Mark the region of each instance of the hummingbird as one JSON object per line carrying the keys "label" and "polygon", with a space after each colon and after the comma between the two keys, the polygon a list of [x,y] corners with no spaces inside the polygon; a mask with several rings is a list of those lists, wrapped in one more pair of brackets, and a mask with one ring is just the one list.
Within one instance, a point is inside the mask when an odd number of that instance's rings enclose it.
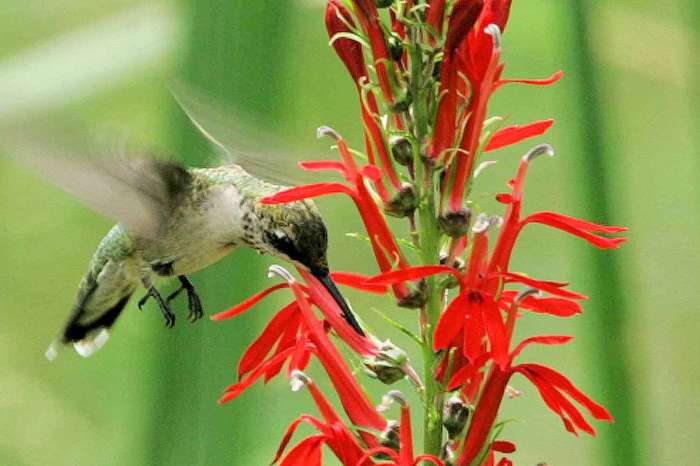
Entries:
{"label": "hummingbird", "polygon": [[[283,187],[266,182],[251,175],[238,165],[232,164],[211,168],[186,168],[173,161],[140,159],[121,166],[103,167],[105,178],[113,178],[114,183],[102,183],[104,187],[118,186],[117,193],[128,189],[146,211],[127,215],[106,211],[110,216],[123,215],[124,220],[114,226],[100,242],[80,283],[73,308],[61,334],[62,344],[73,344],[80,354],[89,355],[103,344],[109,331],[138,287],[142,285],[147,293],[137,302],[140,309],[150,299],[156,302],[168,328],[176,324],[171,302],[182,293],[186,293],[190,320],[194,322],[203,316],[202,300],[188,276],[209,266],[238,248],[247,247],[288,261],[307,270],[321,282],[339,306],[346,321],[360,334],[364,334],[351,309],[331,278],[327,258],[328,234],[320,213],[312,201],[308,200],[279,205],[266,205],[259,202],[262,198],[280,191]],[[180,286],[168,296],[164,296],[157,290],[154,278],[177,278]]]}
{"label": "hummingbird", "polygon": [[[67,156],[46,156],[46,147],[36,147],[35,138],[30,138],[29,146],[21,149],[23,161],[98,212],[117,221],[99,244],[80,283],[72,309],[59,337],[61,344],[71,344],[81,356],[87,357],[103,346],[109,337],[109,332],[139,286],[143,286],[146,294],[137,302],[140,309],[150,300],[155,302],[169,328],[174,326],[176,318],[172,308],[173,300],[184,293],[187,298],[190,322],[195,322],[204,315],[202,300],[188,275],[205,268],[239,248],[249,248],[280,258],[308,271],[319,280],[338,305],[344,318],[359,335],[364,333],[351,308],[331,278],[327,257],[328,231],[314,201],[307,200],[277,205],[267,205],[260,202],[262,198],[284,190],[285,186],[266,181],[233,162],[210,168],[188,168],[173,160],[142,157],[82,160]],[[159,278],[177,278],[180,287],[164,297],[155,286]],[[195,125],[215,146],[225,147],[187,113]],[[51,360],[57,356],[55,341],[45,355]]]}

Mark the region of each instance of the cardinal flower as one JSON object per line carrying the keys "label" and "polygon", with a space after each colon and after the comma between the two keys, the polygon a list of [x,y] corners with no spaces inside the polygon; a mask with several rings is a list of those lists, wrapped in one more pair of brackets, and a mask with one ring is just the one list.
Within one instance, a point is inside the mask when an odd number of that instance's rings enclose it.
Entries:
{"label": "cardinal flower", "polygon": [[[523,124],[504,124],[503,118],[489,114],[491,97],[504,85],[551,85],[563,77],[560,71],[544,79],[504,79],[503,41],[510,14],[511,0],[428,0],[328,0],[324,19],[331,45],[349,72],[360,100],[366,155],[350,149],[340,134],[324,125],[317,134],[333,138],[341,160],[305,161],[298,164],[307,171],[339,173],[342,181],[322,181],[285,189],[260,200],[262,206],[300,201],[330,194],[344,194],[352,199],[366,231],[380,273],[370,277],[356,272],[333,272],[334,281],[365,293],[386,294],[391,290],[401,307],[417,307],[415,329],[398,323],[385,308],[386,321],[410,337],[423,360],[422,375],[411,369],[409,354],[384,341],[385,327],[362,336],[351,329],[332,296],[308,271],[298,268],[299,280],[277,265],[270,270],[285,279],[212,318],[223,321],[247,311],[271,293],[292,291],[292,299],[277,311],[240,359],[236,383],[227,388],[220,402],[233,401],[258,380],[271,381],[284,370],[294,389],[308,388],[319,415],[302,414],[289,425],[274,460],[283,466],[322,465],[323,450],[331,451],[344,466],[393,465],[511,466],[515,444],[503,439],[498,415],[505,396],[515,393],[510,381],[523,378],[533,385],[548,409],[560,418],[567,432],[596,435],[592,419],[611,422],[611,414],[555,369],[523,357],[531,345],[559,346],[571,342],[573,336],[542,333],[515,340],[517,322],[543,314],[566,319],[580,314],[585,296],[570,289],[567,282],[535,277],[512,267],[511,260],[522,231],[529,225],[540,224],[579,238],[600,249],[616,249],[626,240],[623,227],[604,225],[552,211],[524,212],[525,180],[534,159],[554,152],[548,144],[539,144],[513,163],[518,168],[506,191],[495,196],[504,211],[497,216],[483,210],[473,199],[474,179],[491,161],[481,161],[481,156],[548,133],[555,120],[543,119]],[[377,410],[363,387],[363,374],[352,369],[335,343],[342,342],[373,376],[368,383],[403,384],[408,378],[422,403],[423,435],[415,435],[411,408],[400,391],[390,390]],[[313,359],[320,363],[340,401],[337,411],[304,371]],[[400,420],[388,420],[380,412],[393,402],[400,406]],[[291,446],[301,424],[309,424],[315,432]],[[384,215],[407,221],[401,230]]]}

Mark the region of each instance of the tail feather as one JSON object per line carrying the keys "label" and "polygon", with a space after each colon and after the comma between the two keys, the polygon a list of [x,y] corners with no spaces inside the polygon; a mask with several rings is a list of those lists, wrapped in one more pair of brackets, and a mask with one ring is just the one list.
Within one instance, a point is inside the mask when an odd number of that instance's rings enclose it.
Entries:
{"label": "tail feather", "polygon": [[128,302],[133,292],[133,291],[120,299],[115,305],[108,309],[93,320],[86,323],[81,321],[84,313],[84,309],[74,313],[72,317],[65,326],[62,337],[63,344],[74,343],[82,341],[94,334],[100,329],[110,329]]}

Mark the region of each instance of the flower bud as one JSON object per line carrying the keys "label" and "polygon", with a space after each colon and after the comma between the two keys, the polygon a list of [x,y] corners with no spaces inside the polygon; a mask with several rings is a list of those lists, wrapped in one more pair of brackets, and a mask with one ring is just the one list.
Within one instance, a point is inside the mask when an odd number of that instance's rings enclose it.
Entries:
{"label": "flower bud", "polygon": [[[333,43],[334,49],[347,68],[353,79],[356,83],[366,75],[366,70],[362,47],[358,42],[348,38],[337,38]],[[347,25],[354,26],[354,21],[350,12],[340,0],[330,0],[327,5],[325,19],[328,34],[331,39],[337,34],[352,32]]]}
{"label": "flower bud", "polygon": [[403,166],[410,166],[413,161],[413,148],[409,140],[402,136],[395,136],[390,138],[389,142],[391,149],[392,156],[396,162]]}
{"label": "flower bud", "polygon": [[412,185],[406,184],[385,204],[384,209],[387,214],[392,216],[401,218],[406,217],[412,214],[418,206],[419,202],[418,198]]}
{"label": "flower bud", "polygon": [[443,410],[443,424],[447,431],[450,438],[454,438],[456,436],[464,429],[469,415],[469,411],[465,403],[459,396],[455,395],[446,400]]}
{"label": "flower bud", "polygon": [[389,52],[390,56],[393,60],[397,62],[401,60],[403,56],[404,51],[404,47],[403,42],[399,36],[393,34],[388,37]]}
{"label": "flower bud", "polygon": [[378,355],[368,357],[363,359],[363,364],[368,375],[377,379],[385,384],[390,385],[405,377],[405,366],[408,360],[406,353],[388,340],[381,345]]}
{"label": "flower bud", "polygon": [[420,280],[416,286],[411,287],[407,295],[397,301],[397,306],[404,308],[415,309],[422,308],[427,301],[427,282],[424,280]]}
{"label": "flower bud", "polygon": [[394,420],[389,420],[384,431],[380,434],[379,441],[380,445],[384,447],[389,448],[398,452],[400,447],[400,434],[399,436],[400,425],[398,421]]}
{"label": "flower bud", "polygon": [[391,110],[396,113],[404,112],[408,110],[412,102],[412,94],[407,90],[397,97],[391,107]]}
{"label": "flower bud", "polygon": [[445,234],[451,237],[461,237],[468,233],[471,219],[471,210],[467,208],[463,208],[457,211],[450,211],[439,216],[438,220],[438,224]]}

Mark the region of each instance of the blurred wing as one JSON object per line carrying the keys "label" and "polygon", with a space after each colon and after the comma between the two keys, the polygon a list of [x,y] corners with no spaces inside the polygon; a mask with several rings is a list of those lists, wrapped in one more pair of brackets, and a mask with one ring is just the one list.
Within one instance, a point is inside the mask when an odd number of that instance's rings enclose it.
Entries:
{"label": "blurred wing", "polygon": [[8,154],[38,176],[51,182],[77,198],[94,210],[122,224],[130,231],[142,236],[153,237],[167,220],[188,188],[191,181],[191,174],[176,162],[144,158],[123,159],[95,158],[74,155],[77,151],[67,149],[65,145],[40,140],[36,137],[26,138],[14,134],[9,138],[4,134],[2,143]]}
{"label": "blurred wing", "polygon": [[309,173],[302,170],[296,163],[301,160],[317,159],[318,157],[295,153],[289,146],[272,134],[260,129],[263,125],[254,125],[243,121],[255,121],[248,118],[240,118],[241,112],[237,110],[223,107],[206,94],[182,83],[177,83],[170,86],[173,96],[193,124],[209,142],[223,152],[228,161],[238,164],[253,175],[276,184],[291,185],[306,184],[314,180]]}

